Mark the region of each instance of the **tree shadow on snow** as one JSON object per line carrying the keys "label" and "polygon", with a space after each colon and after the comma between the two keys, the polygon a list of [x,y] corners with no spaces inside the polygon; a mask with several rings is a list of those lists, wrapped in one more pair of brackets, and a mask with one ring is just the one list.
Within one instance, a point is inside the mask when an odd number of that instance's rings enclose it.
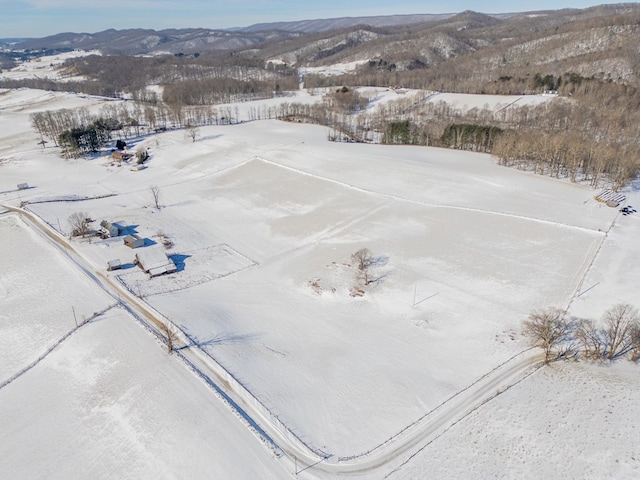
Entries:
{"label": "tree shadow on snow", "polygon": [[[383,283],[391,274],[391,270],[381,272],[369,271],[369,277],[368,284],[378,284]],[[367,265],[370,268],[377,268],[387,266],[389,261],[389,256],[378,256],[376,257],[372,257],[368,260]]]}
{"label": "tree shadow on snow", "polygon": [[212,346],[248,343],[262,336],[262,334],[254,333],[249,334],[235,334],[217,335],[208,339],[202,340],[197,337],[189,335],[188,336],[190,343],[177,349],[178,350],[186,349],[194,347],[200,348],[204,348]]}
{"label": "tree shadow on snow", "polygon": [[198,138],[199,141],[209,140],[213,140],[219,138],[223,136],[223,134],[219,134],[215,135],[210,135],[199,137]]}

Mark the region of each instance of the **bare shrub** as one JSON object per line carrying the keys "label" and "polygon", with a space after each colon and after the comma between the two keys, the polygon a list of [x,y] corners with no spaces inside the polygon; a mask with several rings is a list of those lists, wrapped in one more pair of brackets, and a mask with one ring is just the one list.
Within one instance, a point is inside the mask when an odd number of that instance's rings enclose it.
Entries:
{"label": "bare shrub", "polygon": [[317,278],[316,280],[310,280],[308,281],[308,285],[313,291],[319,295],[323,295],[322,294],[324,290],[320,284],[320,282]]}
{"label": "bare shrub", "polygon": [[160,243],[164,246],[165,249],[169,249],[173,247],[174,243],[162,230],[158,230],[156,237],[159,238]]}

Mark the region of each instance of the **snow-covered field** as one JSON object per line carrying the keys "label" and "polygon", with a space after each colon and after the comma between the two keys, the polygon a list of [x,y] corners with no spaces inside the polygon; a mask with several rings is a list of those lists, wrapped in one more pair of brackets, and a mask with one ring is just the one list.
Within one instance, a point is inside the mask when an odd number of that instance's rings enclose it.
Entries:
{"label": "snow-covered field", "polygon": [[[618,302],[640,305],[638,294],[639,215],[624,216],[596,201],[590,188],[495,165],[490,156],[430,148],[328,143],[323,127],[268,121],[202,128],[195,143],[180,130],[142,138],[133,146],[150,148],[149,168],[138,172],[112,165],[107,159],[61,160],[54,148],[39,148],[27,115],[39,109],[82,105],[99,108],[99,99],[23,90],[0,93],[0,203],[14,206],[26,200],[27,208],[64,236],[70,231],[69,216],[81,210],[94,219],[114,221],[154,243],[173,242],[167,252],[180,266],[176,274],[150,279],[132,264],[135,253],[119,239],[72,240],[73,259],[39,233],[40,228],[16,213],[0,214],[2,242],[0,288],[0,478],[75,477],[182,478],[287,478],[306,466],[268,446],[218,396],[119,305],[81,327],[32,368],[3,387],[3,382],[27,367],[75,327],[73,312],[79,321],[118,303],[112,290],[98,288],[104,278],[138,296],[189,335],[190,341],[216,361],[259,407],[253,420],[262,427],[276,422],[312,450],[332,456],[300,477],[336,478],[343,465],[374,458],[386,459],[358,474],[367,478],[465,478],[563,478],[577,471],[580,478],[636,478],[640,472],[640,457],[632,433],[637,427],[637,366],[620,363],[604,367],[569,363],[540,370],[466,417],[467,410],[454,411],[453,427],[383,457],[381,453],[403,442],[414,424],[439,405],[527,348],[519,326],[533,308],[571,306],[570,314],[595,317]],[[367,247],[377,260],[363,296],[351,296],[357,284],[351,253]],[[125,269],[106,273],[107,262],[119,258]],[[640,204],[638,188],[628,189],[629,203]],[[491,97],[473,101],[506,104],[515,100]],[[155,208],[150,188],[158,185],[160,209]],[[16,191],[22,181],[34,188]],[[474,406],[491,397],[491,389]],[[299,98],[317,99],[298,91]]]}

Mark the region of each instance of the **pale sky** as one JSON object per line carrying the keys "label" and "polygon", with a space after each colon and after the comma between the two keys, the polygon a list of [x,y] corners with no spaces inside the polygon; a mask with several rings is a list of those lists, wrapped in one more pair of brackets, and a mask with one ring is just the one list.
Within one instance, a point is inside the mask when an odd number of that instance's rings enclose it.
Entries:
{"label": "pale sky", "polygon": [[0,38],[19,37],[41,37],[64,32],[93,33],[108,29],[148,28],[158,30],[168,28],[225,28],[251,25],[256,23],[355,16],[368,16],[402,14],[456,13],[468,10],[485,13],[498,13],[568,8],[584,8],[595,5],[621,3],[617,1],[610,2],[582,0],[542,0],[502,1],[482,2],[475,0],[425,1],[409,0],[326,0],[310,2],[303,0],[96,0],[0,0]]}

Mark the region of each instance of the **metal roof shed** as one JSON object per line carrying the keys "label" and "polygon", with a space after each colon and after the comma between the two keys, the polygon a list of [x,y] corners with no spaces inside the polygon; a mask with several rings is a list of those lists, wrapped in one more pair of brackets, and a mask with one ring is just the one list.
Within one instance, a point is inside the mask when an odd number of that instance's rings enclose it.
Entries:
{"label": "metal roof shed", "polygon": [[144,271],[153,277],[167,273],[173,273],[177,271],[177,267],[170,258],[168,258],[162,247],[158,245],[148,247],[141,250],[135,255],[135,262]]}
{"label": "metal roof shed", "polygon": [[142,238],[136,235],[126,235],[123,240],[125,245],[131,248],[136,248],[144,246],[145,243],[144,238]]}
{"label": "metal roof shed", "polygon": [[108,266],[107,270],[111,271],[120,269],[122,268],[121,261],[118,259],[113,259],[115,260],[108,261]]}

